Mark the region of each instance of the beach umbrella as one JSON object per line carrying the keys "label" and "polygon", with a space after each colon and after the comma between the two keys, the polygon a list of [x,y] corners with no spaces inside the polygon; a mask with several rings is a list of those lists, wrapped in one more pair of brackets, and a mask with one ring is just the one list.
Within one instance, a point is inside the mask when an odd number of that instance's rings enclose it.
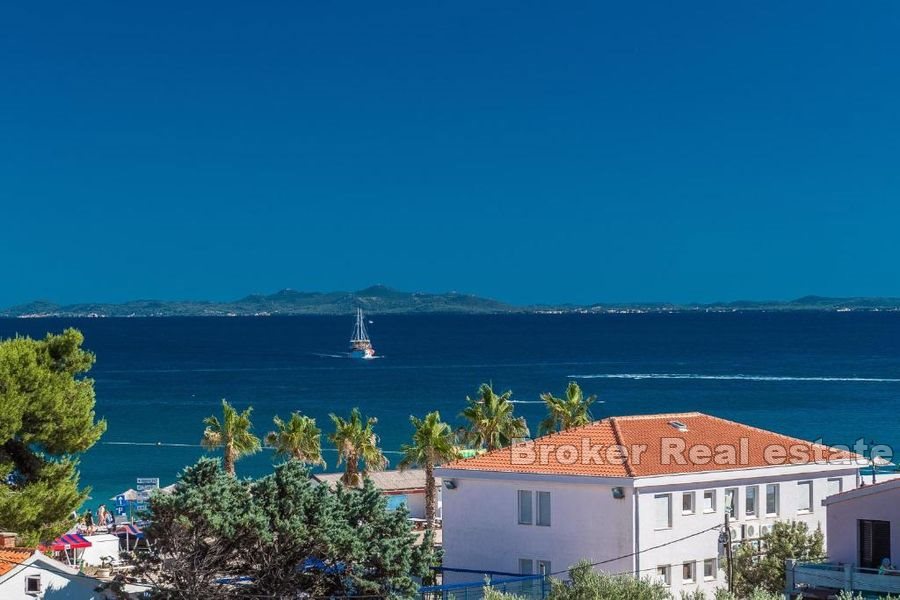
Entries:
{"label": "beach umbrella", "polygon": [[177,484],[173,484],[163,487],[159,489],[159,492],[165,494],[171,494],[175,492]]}
{"label": "beach umbrella", "polygon": [[109,499],[114,502],[120,495],[125,497],[125,500],[129,502],[135,502],[139,500],[139,492],[133,489],[129,488],[129,489]]}
{"label": "beach umbrella", "polygon": [[120,538],[124,536],[126,544],[126,551],[132,551],[131,539],[134,538],[135,542],[134,547],[136,547],[139,541],[145,537],[142,530],[133,524],[125,524],[116,530],[116,533]]}

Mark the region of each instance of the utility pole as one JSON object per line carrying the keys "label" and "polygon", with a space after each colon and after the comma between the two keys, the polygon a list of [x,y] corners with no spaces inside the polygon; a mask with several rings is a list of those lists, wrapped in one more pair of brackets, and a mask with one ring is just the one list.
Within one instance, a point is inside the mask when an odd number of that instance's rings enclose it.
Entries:
{"label": "utility pole", "polygon": [[733,559],[732,538],[730,524],[730,515],[727,513],[728,509],[726,506],[725,519],[726,558],[728,567],[728,589],[730,593],[734,593],[734,568]]}

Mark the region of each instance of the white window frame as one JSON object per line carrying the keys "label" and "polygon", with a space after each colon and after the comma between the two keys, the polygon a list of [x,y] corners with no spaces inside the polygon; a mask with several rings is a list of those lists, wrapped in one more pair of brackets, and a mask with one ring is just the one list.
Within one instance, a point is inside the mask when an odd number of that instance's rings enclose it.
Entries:
{"label": "white window frame", "polygon": [[[533,525],[534,521],[534,509],[533,492],[529,490],[517,490],[517,520],[519,525]],[[525,518],[523,507],[528,506],[528,511],[527,518]],[[523,504],[523,498],[527,497],[527,502]]]}
{"label": "white window frame", "polygon": [[[662,494],[654,494],[654,530],[664,530],[671,529],[673,525],[672,502],[672,493],[666,493]],[[659,500],[664,498],[667,499],[667,505],[668,509],[667,522],[666,526],[660,526],[659,514],[657,514],[659,507]]]}
{"label": "white window frame", "polygon": [[[40,573],[26,576],[24,581],[25,585],[25,595],[40,595],[42,592],[42,582]],[[34,581],[37,583],[37,589],[31,589],[30,583],[31,585]]]}
{"label": "white window frame", "polygon": [[657,565],[657,577],[661,577],[663,583],[667,586],[671,586],[671,565],[668,564],[664,565]]}
{"label": "white window frame", "polygon": [[[813,481],[808,480],[806,481],[801,481],[797,482],[798,490],[797,514],[810,514],[814,512],[814,492]],[[799,500],[804,497],[805,494],[807,496],[808,508],[802,508],[801,502]]]}
{"label": "white window frame", "polygon": [[724,509],[728,515],[729,513],[729,509],[727,500],[730,492],[732,493],[732,513],[730,517],[735,520],[739,519],[741,514],[740,511],[740,492],[739,488],[726,488],[724,494]]}
{"label": "white window frame", "polygon": [[[552,510],[551,493],[548,491],[537,491],[535,494],[535,501],[534,522],[536,526],[550,527],[552,522]],[[546,523],[542,518],[543,512],[542,508],[546,502],[547,507],[546,514]]]}
{"label": "white window frame", "polygon": [[[716,512],[717,508],[717,490],[705,490],[703,494],[703,512],[706,514],[711,514]],[[710,508],[706,508],[706,499],[711,496]]]}
{"label": "white window frame", "polygon": [[[696,566],[696,561],[686,561],[682,563],[682,584],[690,584],[695,583],[697,579]],[[685,568],[689,568],[690,572],[690,577],[685,577]]]}
{"label": "white window frame", "polygon": [[[535,561],[535,574],[540,575],[549,576],[552,572],[552,566],[551,561],[547,560],[541,560],[539,559]],[[542,571],[542,566],[543,568],[543,574]]]}
{"label": "white window frame", "polygon": [[[696,513],[696,495],[693,491],[691,492],[684,492],[682,495],[682,515],[692,515]],[[690,508],[685,510],[685,500],[689,498]]]}
{"label": "white window frame", "polygon": [[[829,496],[841,493],[843,492],[843,478],[828,478],[826,484],[826,490]],[[837,491],[831,493],[829,489],[832,483],[837,483]]]}
{"label": "white window frame", "polygon": [[[755,485],[745,486],[744,494],[745,498],[744,506],[745,512],[745,518],[749,520],[759,518],[759,486]],[[751,502],[750,498],[751,489],[753,493],[753,498]]]}
{"label": "white window frame", "polygon": [[[703,575],[704,581],[712,581],[717,579],[717,571],[718,571],[716,558],[711,558],[703,560],[703,569],[704,567]],[[712,567],[712,575],[706,575],[707,568],[710,564]]]}
{"label": "white window frame", "polygon": [[[780,511],[780,484],[776,483],[772,484],[766,484],[765,501],[765,516],[778,516]],[[774,488],[775,508],[774,512],[769,512],[769,490]]]}

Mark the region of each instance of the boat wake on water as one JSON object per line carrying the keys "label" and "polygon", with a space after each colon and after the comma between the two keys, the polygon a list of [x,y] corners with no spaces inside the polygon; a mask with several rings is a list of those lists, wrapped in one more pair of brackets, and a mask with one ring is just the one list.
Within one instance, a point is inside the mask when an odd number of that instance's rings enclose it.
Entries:
{"label": "boat wake on water", "polygon": [[[340,353],[327,353],[311,352],[310,355],[319,357],[324,358],[338,358],[340,359],[355,358],[350,352]],[[371,355],[366,357],[366,360],[382,359],[385,356],[381,355]]]}
{"label": "boat wake on water", "polygon": [[709,374],[675,373],[607,373],[603,374],[584,374],[568,375],[572,379],[627,379],[631,380],[660,379],[709,380],[779,382],[789,381],[806,382],[848,382],[871,383],[900,383],[900,378],[858,377],[840,377],[818,376],[803,377],[793,376],[728,374],[719,375]]}
{"label": "boat wake on water", "polygon": [[348,353],[341,353],[337,354],[333,353],[327,353],[311,352],[310,355],[325,358],[339,358],[346,359],[351,355]]}

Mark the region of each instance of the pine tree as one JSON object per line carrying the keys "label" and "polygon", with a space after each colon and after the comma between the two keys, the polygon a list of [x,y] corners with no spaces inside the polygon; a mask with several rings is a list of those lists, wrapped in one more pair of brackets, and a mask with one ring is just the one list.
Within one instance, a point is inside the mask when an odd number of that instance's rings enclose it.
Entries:
{"label": "pine tree", "polygon": [[[340,486],[334,491],[310,480],[308,467],[297,461],[288,461],[276,467],[272,474],[254,481],[239,480],[228,475],[217,460],[204,459],[183,471],[173,495],[154,494],[150,502],[151,525],[145,530],[151,550],[138,558],[140,574],[161,589],[161,597],[173,599],[252,598],[342,597],[360,595],[387,598],[409,598],[418,590],[415,578],[425,578],[438,559],[430,535],[416,547],[405,509],[389,510],[384,496],[367,480],[361,489]],[[217,582],[232,577],[247,577],[244,584],[236,586],[223,585]]]}
{"label": "pine tree", "polygon": [[20,337],[0,342],[0,476],[4,483],[0,483],[0,528],[17,532],[26,544],[54,538],[72,525],[70,514],[85,501],[90,490],[78,487],[77,455],[93,447],[106,429],[106,422],[95,418],[95,397],[93,380],[83,376],[93,365],[95,356],[82,348],[84,336],[76,329],[67,329],[59,335],[49,334],[42,340]]}

